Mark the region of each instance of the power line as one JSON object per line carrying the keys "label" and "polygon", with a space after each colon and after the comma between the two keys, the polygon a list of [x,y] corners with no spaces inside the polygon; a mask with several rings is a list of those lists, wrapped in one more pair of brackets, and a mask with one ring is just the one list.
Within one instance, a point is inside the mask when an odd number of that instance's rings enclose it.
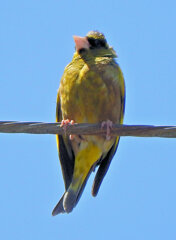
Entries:
{"label": "power line", "polygon": [[[163,126],[141,125],[124,125],[114,124],[112,128],[111,133],[110,135],[115,136],[123,136],[146,137],[159,137],[172,138],[176,138],[176,126]],[[61,126],[60,128],[60,123],[55,123],[33,122],[29,122],[7,121],[0,121],[0,133],[17,133],[40,134],[58,134],[62,135],[65,134],[64,130]],[[106,135],[106,128],[102,129],[101,128],[101,124],[91,124],[84,123],[80,124],[68,125],[67,127],[66,134],[83,135]]]}

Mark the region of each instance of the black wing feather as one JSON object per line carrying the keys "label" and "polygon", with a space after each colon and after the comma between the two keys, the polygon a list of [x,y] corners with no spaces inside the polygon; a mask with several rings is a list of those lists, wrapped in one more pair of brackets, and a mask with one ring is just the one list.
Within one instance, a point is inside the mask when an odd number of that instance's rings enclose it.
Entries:
{"label": "black wing feather", "polygon": [[98,169],[93,183],[92,190],[92,195],[95,196],[97,195],[101,184],[108,170],[113,157],[117,149],[120,138],[119,138],[117,143],[115,142],[107,154],[103,159],[101,159],[100,165]]}
{"label": "black wing feather", "polygon": [[[65,138],[60,135],[59,138],[59,157],[61,165],[63,177],[64,178],[65,188],[67,190],[72,180],[73,173],[74,167],[74,154],[72,150],[71,151],[71,155],[68,150],[68,149],[70,150],[71,149],[71,145],[70,140]],[[67,145],[66,143],[67,141]]]}
{"label": "black wing feather", "polygon": [[[74,167],[75,157],[72,148],[70,139],[67,136],[57,135],[57,140],[59,156],[60,161],[65,185],[65,189],[67,190],[72,180],[73,173]],[[56,117],[56,122],[61,122],[62,118],[62,114],[61,110],[59,94],[58,94],[57,98]]]}

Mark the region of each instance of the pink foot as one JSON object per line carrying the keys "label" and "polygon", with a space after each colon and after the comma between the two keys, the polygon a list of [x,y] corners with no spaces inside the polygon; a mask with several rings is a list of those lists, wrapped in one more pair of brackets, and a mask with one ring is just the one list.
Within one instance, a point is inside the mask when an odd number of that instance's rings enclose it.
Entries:
{"label": "pink foot", "polygon": [[[67,120],[63,120],[61,121],[61,125],[59,126],[63,127],[65,134],[66,135],[67,130],[67,126],[71,124],[72,125],[74,125],[74,120],[65,119]],[[70,140],[73,140],[74,139],[74,135],[69,135]]]}
{"label": "pink foot", "polygon": [[113,125],[112,121],[108,120],[107,121],[103,121],[101,125],[101,129],[103,129],[106,125],[106,140],[110,140],[111,138],[110,133]]}

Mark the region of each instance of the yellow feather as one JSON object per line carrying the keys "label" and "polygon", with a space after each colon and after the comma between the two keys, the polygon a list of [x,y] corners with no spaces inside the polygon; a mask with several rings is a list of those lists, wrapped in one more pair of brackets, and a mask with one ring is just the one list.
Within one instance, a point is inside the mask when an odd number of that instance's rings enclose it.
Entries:
{"label": "yellow feather", "polygon": [[101,150],[98,146],[91,142],[88,143],[87,142],[85,147],[79,151],[75,159],[75,164],[73,178],[72,184],[71,188],[75,191],[82,185],[90,169],[95,162],[100,158],[101,154]]}

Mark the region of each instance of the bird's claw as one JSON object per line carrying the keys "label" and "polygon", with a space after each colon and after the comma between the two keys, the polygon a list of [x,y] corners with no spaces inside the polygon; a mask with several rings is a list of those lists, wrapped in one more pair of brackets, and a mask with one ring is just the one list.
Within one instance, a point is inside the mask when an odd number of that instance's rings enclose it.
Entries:
{"label": "bird's claw", "polygon": [[[63,127],[65,135],[66,135],[67,131],[68,124],[69,125],[71,125],[69,124],[74,125],[74,120],[65,119],[67,120],[62,120],[61,123],[61,125],[59,126]],[[71,140],[75,139],[74,138],[74,135],[71,135],[70,133],[69,138]]]}

